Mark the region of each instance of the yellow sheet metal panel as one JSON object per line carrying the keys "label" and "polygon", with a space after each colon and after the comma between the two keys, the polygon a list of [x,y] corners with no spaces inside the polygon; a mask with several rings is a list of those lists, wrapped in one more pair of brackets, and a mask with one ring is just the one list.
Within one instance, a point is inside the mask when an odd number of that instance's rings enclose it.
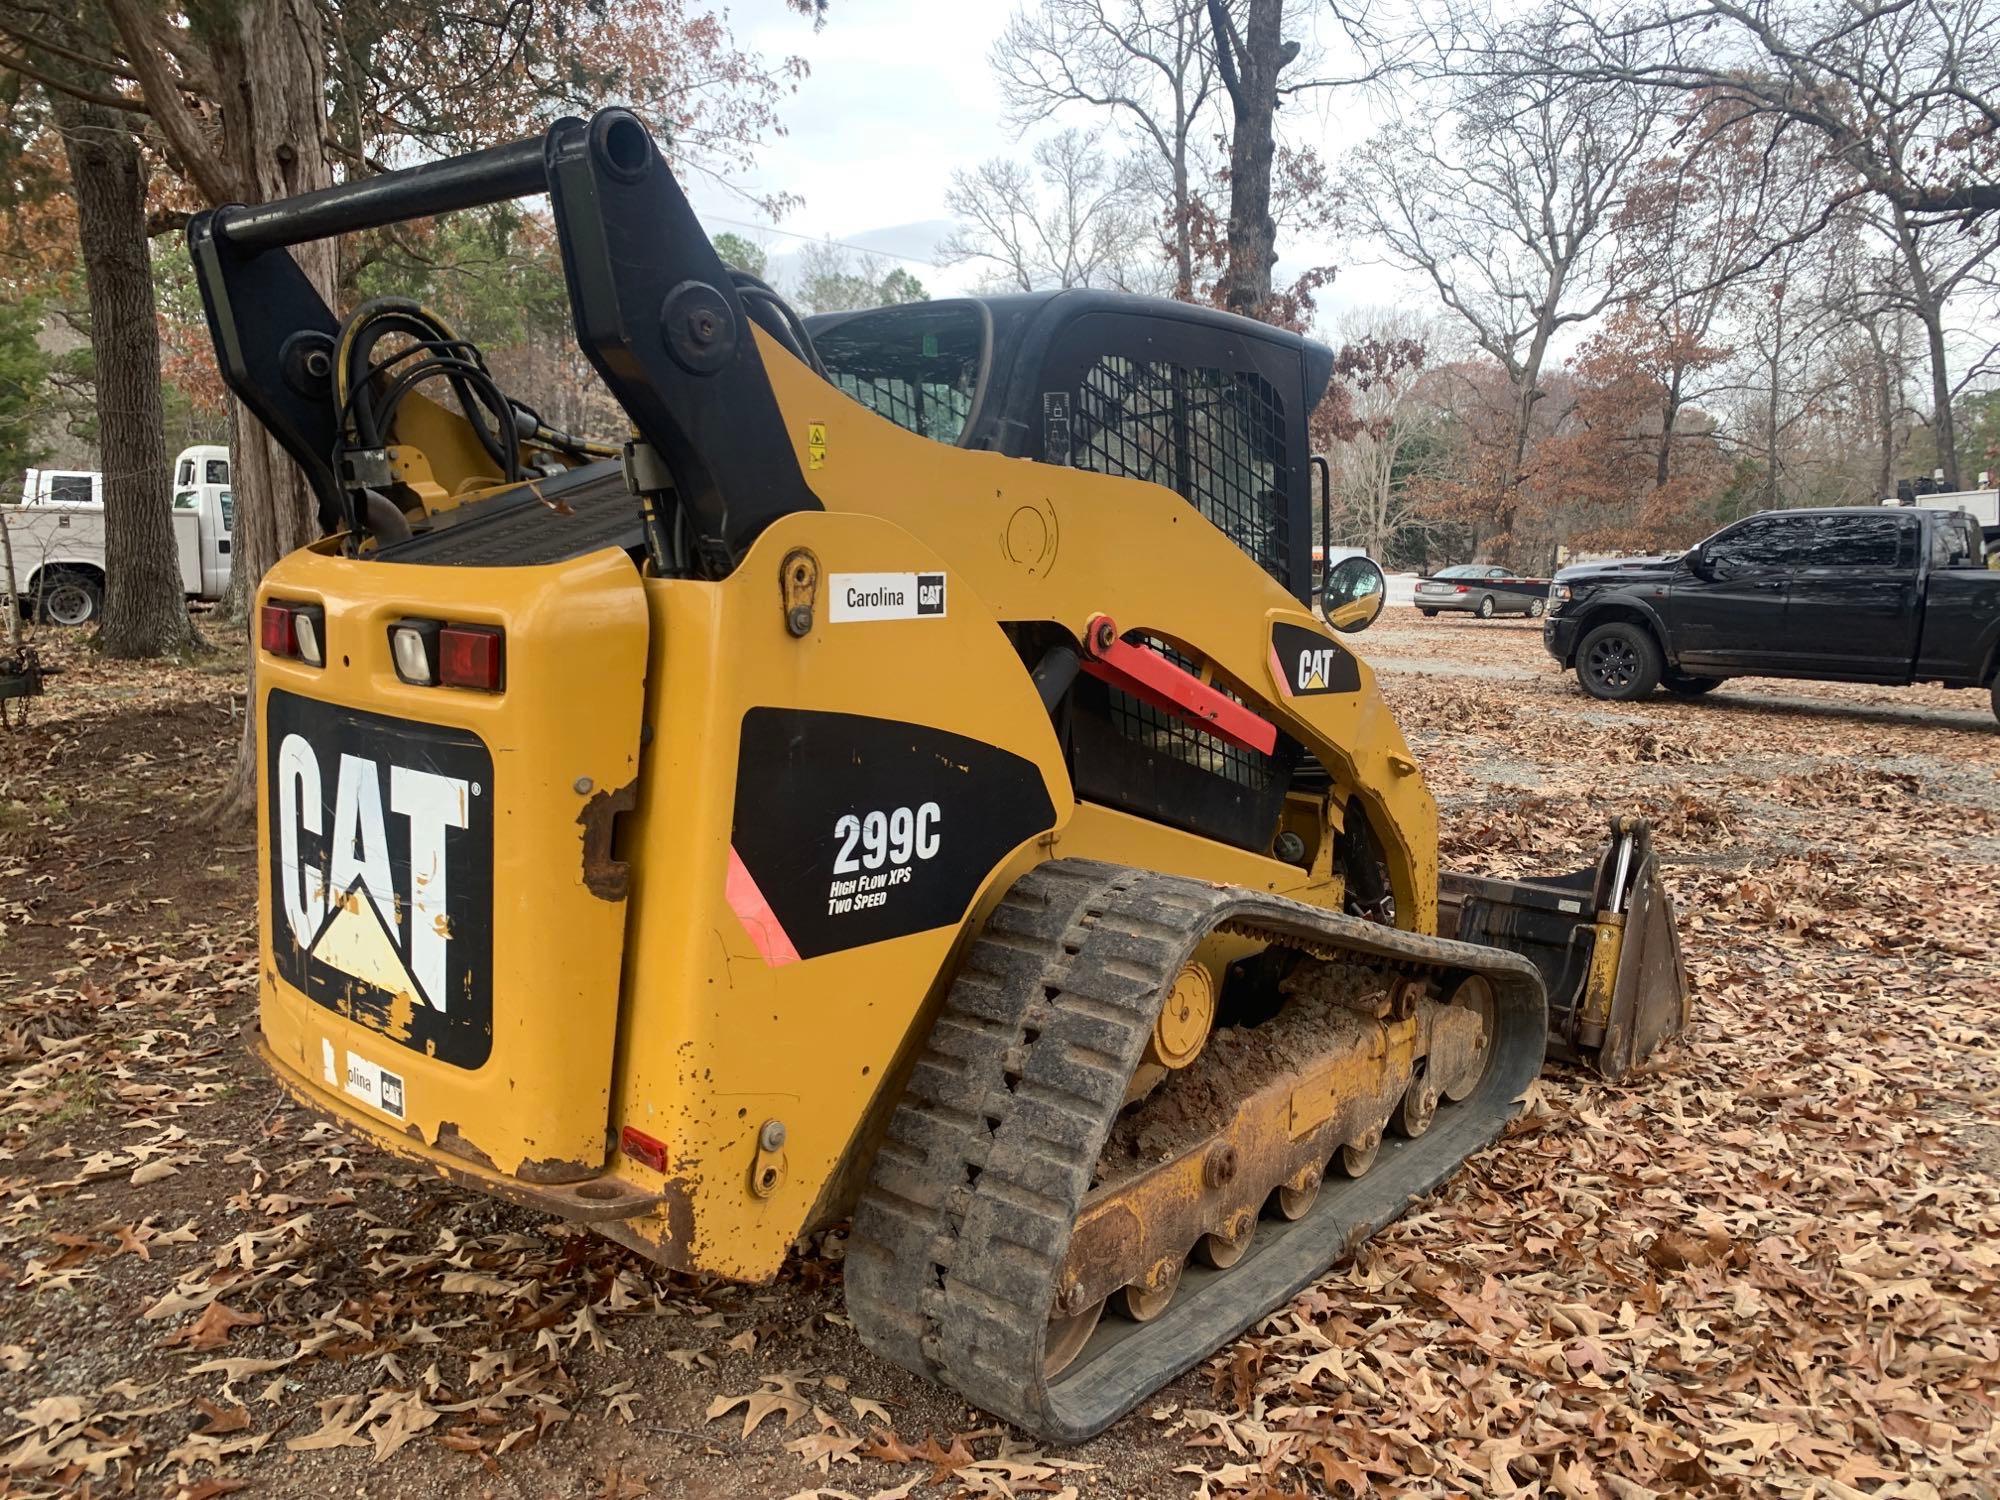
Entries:
{"label": "yellow sheet metal panel", "polygon": [[[546,567],[458,568],[355,562],[302,550],[272,569],[258,597],[323,605],[327,664],[319,669],[259,652],[256,703],[260,735],[261,1022],[271,1053],[376,1133],[400,1135],[528,1181],[555,1182],[587,1175],[603,1163],[626,911],[613,867],[585,868],[586,834],[636,776],[648,647],[646,601],[636,569],[616,550]],[[492,693],[401,682],[391,659],[390,626],[407,616],[505,629],[505,689]]]}
{"label": "yellow sheet metal panel", "polygon": [[[803,513],[774,524],[726,581],[651,581],[654,667],[646,718],[652,728],[630,840],[635,885],[616,1118],[664,1146],[668,1210],[625,1227],[671,1263],[755,1280],[773,1274],[843,1159],[877,1091],[924,1028],[918,1023],[961,938],[964,914],[1019,867],[1070,813],[1070,787],[1052,725],[990,607],[957,572],[905,530],[870,516]],[[793,636],[782,562],[803,548],[819,574],[809,633]]]}
{"label": "yellow sheet metal panel", "polygon": [[[996,619],[1059,621],[1081,639],[1092,615],[1109,614],[1122,632],[1144,630],[1212,661],[1227,688],[1314,751],[1344,794],[1360,792],[1384,845],[1401,927],[1436,932],[1436,811],[1417,765],[1350,637],[1332,634],[1206,518],[1163,486],[943,445],[902,429],[838,392],[758,330],[759,348],[804,470],[816,434],[810,484],[829,510],[878,515],[894,521],[935,550],[990,606]],[[1310,636],[1343,675],[1338,685],[1287,684],[1281,676],[1298,662],[1298,635]],[[1290,652],[1277,649],[1287,633],[1295,633]]]}

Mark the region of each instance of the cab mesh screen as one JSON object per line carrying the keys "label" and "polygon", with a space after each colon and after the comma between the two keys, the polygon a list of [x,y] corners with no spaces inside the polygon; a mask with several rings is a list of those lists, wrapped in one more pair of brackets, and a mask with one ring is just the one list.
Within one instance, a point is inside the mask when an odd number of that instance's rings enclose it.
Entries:
{"label": "cab mesh screen", "polygon": [[1290,541],[1287,508],[1289,481],[1283,404],[1273,385],[1255,373],[1106,356],[1093,363],[1081,379],[1072,462],[1076,467],[1158,483],[1179,493],[1282,584],[1288,582]]}

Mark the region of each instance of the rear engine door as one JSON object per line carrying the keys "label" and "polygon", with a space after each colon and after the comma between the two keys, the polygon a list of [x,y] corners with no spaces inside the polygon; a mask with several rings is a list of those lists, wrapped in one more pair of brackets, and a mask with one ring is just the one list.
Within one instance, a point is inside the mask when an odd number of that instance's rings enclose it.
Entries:
{"label": "rear engine door", "polygon": [[[556,1183],[590,1177],[603,1165],[623,962],[627,875],[615,843],[617,814],[634,808],[649,647],[647,605],[638,573],[622,551],[612,549],[544,566],[424,566],[296,553],[269,573],[260,599],[317,606],[323,665],[260,652],[264,824],[265,1040],[276,1063],[377,1127],[529,1182]],[[399,655],[397,635],[412,632],[437,644]]]}

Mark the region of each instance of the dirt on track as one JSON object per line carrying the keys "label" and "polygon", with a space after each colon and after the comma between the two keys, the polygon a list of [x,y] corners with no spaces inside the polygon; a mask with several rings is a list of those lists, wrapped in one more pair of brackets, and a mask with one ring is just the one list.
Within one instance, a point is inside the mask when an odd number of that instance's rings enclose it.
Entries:
{"label": "dirt on track", "polygon": [[65,640],[61,676],[24,731],[0,737],[0,1439],[0,1494],[597,1496],[1407,1494],[1993,1495],[2000,1454],[2000,739],[1973,694],[1735,682],[1700,703],[1596,704],[1547,663],[1532,624],[1421,619],[1400,608],[1360,639],[1437,795],[1446,866],[1515,876],[1582,866],[1620,809],[1653,817],[1697,992],[1696,1031],[1660,1074],[1613,1088],[1566,1069],[1543,1078],[1513,1131],[1347,1265],[1088,1445],[1043,1451],[862,1350],[840,1311],[838,1233],[803,1248],[774,1287],[743,1289],[672,1276],[567,1225],[457,1192],[328,1128],[285,1101],[236,1044],[254,1009],[254,837],[199,821],[236,741],[238,671],[99,664]]}

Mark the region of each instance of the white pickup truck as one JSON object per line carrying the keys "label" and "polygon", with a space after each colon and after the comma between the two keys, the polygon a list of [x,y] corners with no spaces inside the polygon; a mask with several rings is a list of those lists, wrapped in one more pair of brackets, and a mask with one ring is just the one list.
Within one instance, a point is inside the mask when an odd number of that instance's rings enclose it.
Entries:
{"label": "white pickup truck", "polygon": [[[107,580],[101,474],[30,469],[26,475],[20,505],[0,506],[13,557],[13,586],[29,617],[68,627],[86,624],[99,613]],[[184,592],[191,598],[217,600],[227,587],[230,573],[234,509],[228,449],[220,446],[198,446],[184,450],[173,463],[170,491],[174,534]]]}

